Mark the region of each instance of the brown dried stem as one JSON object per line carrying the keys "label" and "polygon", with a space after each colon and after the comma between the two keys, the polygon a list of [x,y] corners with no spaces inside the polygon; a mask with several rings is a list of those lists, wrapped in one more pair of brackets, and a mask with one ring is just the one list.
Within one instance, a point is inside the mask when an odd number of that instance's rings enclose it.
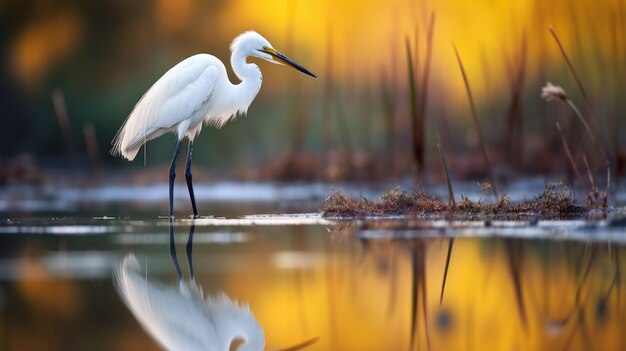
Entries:
{"label": "brown dried stem", "polygon": [[425,139],[424,137],[425,133],[425,126],[426,114],[428,91],[428,87],[430,72],[432,53],[432,46],[434,33],[434,29],[436,17],[435,12],[431,12],[427,33],[425,59],[422,79],[419,93],[421,94],[418,101],[417,124],[417,131],[418,142],[421,146],[421,161],[423,162],[424,147]]}
{"label": "brown dried stem", "polygon": [[550,26],[549,29],[550,32],[554,38],[571,72],[574,77],[581,94],[585,100],[585,102],[590,109],[590,100],[582,83],[571,61],[566,53],[562,44],[560,40],[553,27]]}
{"label": "brown dried stem", "polygon": [[419,126],[417,107],[417,97],[415,76],[411,45],[408,35],[405,39],[405,43],[407,66],[407,70],[409,90],[409,98],[408,96],[410,107],[413,149],[413,157],[417,171],[422,170],[423,166],[423,138],[420,137],[421,132],[418,130]]}
{"label": "brown dried stem", "polygon": [[578,169],[575,162],[568,144],[563,133],[559,121],[556,122],[556,127],[560,135],[563,146],[567,157],[572,168],[581,187],[586,194],[590,193],[589,192],[585,185],[583,178]]}
{"label": "brown dried stem", "polygon": [[454,51],[460,68],[468,97],[470,105],[471,113],[475,129],[477,133],[481,150],[492,186],[493,193],[496,198],[499,196],[497,191],[492,169],[491,164],[488,157],[482,133],[479,123],[475,105],[468,80],[461,58],[455,45],[453,44]]}
{"label": "brown dried stem", "polygon": [[438,132],[437,135],[437,147],[439,154],[442,170],[444,174],[445,179],[448,193],[448,201],[451,208],[456,207],[456,202],[454,196],[450,179],[448,171],[446,159],[441,146],[441,142],[440,137]]}

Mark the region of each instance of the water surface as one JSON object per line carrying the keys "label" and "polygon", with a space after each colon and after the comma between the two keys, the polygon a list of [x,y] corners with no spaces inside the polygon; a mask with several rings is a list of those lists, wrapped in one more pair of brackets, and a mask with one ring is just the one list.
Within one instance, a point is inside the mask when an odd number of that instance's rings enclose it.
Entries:
{"label": "water surface", "polygon": [[[304,215],[305,221],[295,221],[293,216],[270,217],[274,223],[252,223],[249,219],[217,222],[209,217],[195,222],[193,261],[196,280],[208,294],[223,291],[231,297],[248,304],[264,330],[269,348],[283,347],[319,335],[320,339],[310,350],[386,350],[411,349],[473,349],[622,349],[624,330],[624,289],[619,286],[625,253],[621,244],[608,241],[497,237],[458,237],[454,241],[443,297],[441,291],[450,238],[407,231],[354,230],[352,226],[329,224],[315,215]],[[162,219],[144,220],[99,218],[9,220],[0,229],[3,244],[0,265],[0,348],[8,350],[62,350],[159,349],[158,344],[144,331],[119,298],[112,281],[112,271],[125,255],[134,253],[150,281],[177,286],[177,275],[169,250],[169,223]],[[178,260],[186,277],[188,273],[185,246],[192,221],[180,219],[174,223]]]}

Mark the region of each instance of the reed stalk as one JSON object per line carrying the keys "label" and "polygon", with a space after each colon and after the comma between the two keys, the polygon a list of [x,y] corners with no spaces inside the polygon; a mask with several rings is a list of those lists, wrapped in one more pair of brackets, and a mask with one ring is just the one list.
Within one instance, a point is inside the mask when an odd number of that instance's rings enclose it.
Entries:
{"label": "reed stalk", "polygon": [[478,119],[477,113],[469,82],[459,53],[455,45],[453,44],[454,51],[460,68],[465,86],[469,101],[470,105],[472,120],[478,137],[481,150],[487,170],[488,174],[492,187],[493,192],[496,199],[498,198],[498,194],[493,173],[492,167],[488,157],[484,140],[483,136]]}

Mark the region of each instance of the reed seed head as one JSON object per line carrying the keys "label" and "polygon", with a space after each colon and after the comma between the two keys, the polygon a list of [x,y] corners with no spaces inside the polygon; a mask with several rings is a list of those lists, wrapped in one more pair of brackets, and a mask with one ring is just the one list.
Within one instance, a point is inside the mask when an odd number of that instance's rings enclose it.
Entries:
{"label": "reed seed head", "polygon": [[554,85],[548,81],[546,85],[542,88],[541,97],[547,101],[559,100],[562,101],[567,101],[568,98],[563,88],[557,85]]}

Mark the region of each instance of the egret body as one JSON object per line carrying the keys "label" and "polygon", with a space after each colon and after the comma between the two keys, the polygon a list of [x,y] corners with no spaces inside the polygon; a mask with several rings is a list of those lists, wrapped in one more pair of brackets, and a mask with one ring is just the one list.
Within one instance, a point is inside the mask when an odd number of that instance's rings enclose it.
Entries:
{"label": "egret body", "polygon": [[[187,259],[189,266],[190,280],[184,280],[176,254],[174,237],[170,235],[170,252],[179,280],[177,287],[163,285],[149,282],[146,273],[141,270],[138,262],[133,254],[127,255],[114,271],[114,280],[119,296],[141,325],[158,343],[168,350],[202,351],[265,351],[265,333],[247,304],[240,304],[231,300],[224,292],[204,297],[203,289],[196,282],[194,274],[192,255],[193,238],[195,226],[191,225],[187,245]],[[292,346],[274,350],[279,351],[296,351],[315,343],[318,338],[313,338]],[[174,227],[170,220],[170,234]]]}
{"label": "egret body", "polygon": [[186,137],[189,141],[185,176],[192,204],[193,215],[198,216],[192,184],[192,175],[190,167],[194,140],[204,125],[212,125],[219,128],[236,115],[245,114],[261,87],[263,77],[257,64],[247,62],[247,57],[257,57],[273,63],[288,65],[312,77],[317,76],[273,48],[265,38],[253,31],[248,31],[236,37],[231,45],[231,67],[241,83],[231,84],[224,65],[217,57],[207,54],[200,54],[192,56],[179,63],[169,70],[147,91],[134,108],[112,142],[113,147],[111,151],[113,155],[120,155],[129,160],[133,160],[141,147],[147,142],[168,132],[177,133],[177,142],[169,173],[169,217],[173,218],[173,189],[175,177],[175,168],[182,141]]}
{"label": "egret body", "polygon": [[135,256],[131,254],[125,258],[115,272],[115,285],[122,300],[146,331],[167,350],[194,350],[229,351],[233,343],[241,343],[236,350],[243,351],[262,351],[265,347],[265,336],[263,330],[247,305],[239,305],[223,293],[205,297],[201,288],[193,279],[188,282],[181,279],[177,288],[150,283],[141,270]]}

